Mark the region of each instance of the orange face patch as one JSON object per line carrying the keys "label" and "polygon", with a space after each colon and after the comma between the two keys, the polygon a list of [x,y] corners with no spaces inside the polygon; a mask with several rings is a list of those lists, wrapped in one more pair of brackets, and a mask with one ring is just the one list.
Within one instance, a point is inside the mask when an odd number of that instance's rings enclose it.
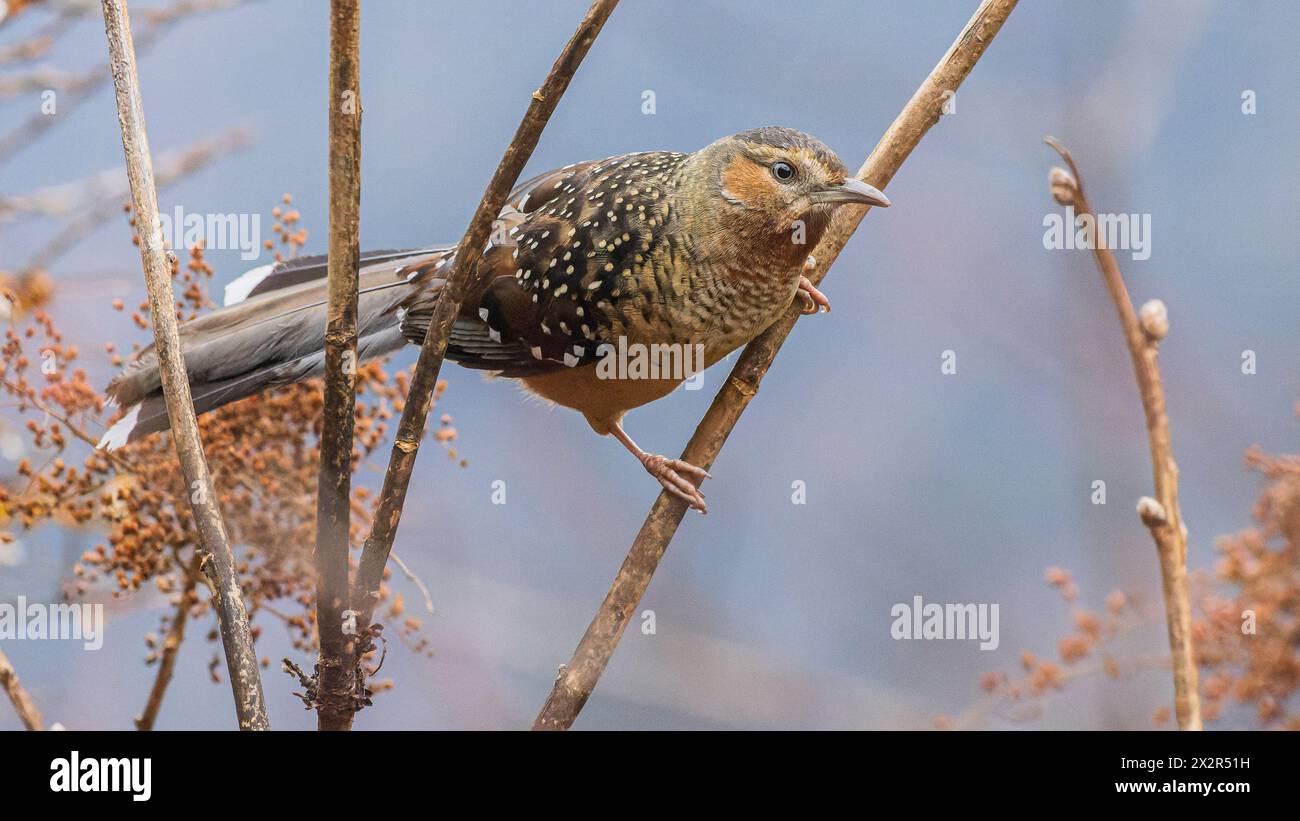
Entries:
{"label": "orange face patch", "polygon": [[725,192],[746,207],[760,209],[770,208],[778,204],[782,198],[778,184],[772,177],[768,169],[743,155],[739,155],[730,160],[721,174],[721,181]]}

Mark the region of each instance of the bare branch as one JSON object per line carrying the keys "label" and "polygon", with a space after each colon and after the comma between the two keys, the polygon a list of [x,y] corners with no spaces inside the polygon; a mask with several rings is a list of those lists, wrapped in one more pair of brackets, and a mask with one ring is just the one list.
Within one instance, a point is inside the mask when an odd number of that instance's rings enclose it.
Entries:
{"label": "bare branch", "polygon": [[0,649],[0,686],[6,693],[25,728],[31,731],[39,731],[45,729],[41,713],[28,693],[22,685],[16,672],[6,655]]}
{"label": "bare branch", "polygon": [[356,639],[344,634],[344,612],[350,610],[349,565],[350,499],[355,406],[358,293],[361,123],[359,64],[360,0],[332,0],[330,10],[329,118],[329,194],[328,303],[325,342],[325,384],[317,499],[316,606],[319,643],[318,668],[319,683],[318,728],[324,730],[350,730],[357,705]]}
{"label": "bare branch", "polygon": [[556,61],[541,87],[532,94],[531,102],[513,138],[484,193],[468,229],[458,245],[454,263],[436,305],[416,365],[391,455],[372,529],[363,549],[354,599],[368,625],[378,599],[383,572],[393,544],[440,368],[446,351],[448,334],[474,276],[494,221],[504,205],[509,192],[532,153],[552,113],[599,32],[617,4],[617,0],[595,0]]}
{"label": "bare branch", "polygon": [[258,667],[226,530],[201,444],[178,331],[168,255],[164,245],[126,0],[101,0],[126,165],[135,212],[139,221],[141,254],[150,304],[162,385],[176,451],[190,494],[189,502],[205,555],[202,565],[213,581],[220,628],[240,729],[251,730],[269,729]]}
{"label": "bare branch", "polygon": [[179,565],[185,572],[186,580],[166,635],[163,642],[156,675],[143,712],[133,721],[138,731],[149,731],[153,728],[165,694],[172,679],[180,646],[183,641],[190,609],[194,605],[193,596],[196,589],[200,562],[200,557],[196,554],[189,568]]}
{"label": "bare branch", "polygon": [[[686,511],[685,503],[663,491],[654,504],[606,596],[568,664],[562,668],[533,728],[541,730],[568,729],[583,707],[602,674]],[[1017,0],[984,0],[949,49],[891,125],[856,176],[882,190],[941,115],[943,104],[964,80],[1015,7]],[[682,454],[683,461],[709,469],[799,317],[801,309],[796,305],[780,320],[757,337],[745,349]],[[842,208],[813,253],[818,267],[808,278],[819,283],[867,212]]]}
{"label": "bare branch", "polygon": [[[1164,304],[1155,299],[1143,306],[1141,317],[1135,312],[1115,256],[1094,229],[1094,247],[1097,264],[1118,313],[1135,374],[1146,421],[1156,498],[1143,497],[1138,504],[1138,514],[1149,530],[1158,550],[1174,681],[1176,717],[1181,730],[1202,730],[1197,670],[1191,638],[1191,611],[1186,566],[1187,533],[1180,514],[1178,495],[1178,467],[1174,460],[1161,375],[1158,366],[1158,345],[1170,329]],[[1054,168],[1052,175],[1052,195],[1062,205],[1072,205],[1079,215],[1088,215],[1096,227],[1096,215],[1085,193],[1082,177],[1070,152],[1050,136],[1045,140],[1069,165],[1069,174]]]}

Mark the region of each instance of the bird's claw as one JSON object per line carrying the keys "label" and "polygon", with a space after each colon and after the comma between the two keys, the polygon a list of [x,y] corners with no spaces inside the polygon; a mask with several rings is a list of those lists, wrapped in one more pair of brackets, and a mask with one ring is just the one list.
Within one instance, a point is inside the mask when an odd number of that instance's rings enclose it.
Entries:
{"label": "bird's claw", "polygon": [[824,311],[830,313],[830,302],[826,295],[816,288],[806,276],[801,276],[797,289],[803,294],[804,304],[800,312],[805,315],[815,314]]}
{"label": "bird's claw", "polygon": [[[707,514],[705,500],[697,485],[705,479],[713,478],[704,469],[679,459],[670,459],[659,455],[647,454],[642,461],[648,473],[657,480],[666,491],[684,502],[691,508],[698,510],[703,514]],[[685,478],[682,473],[692,477],[695,481]]]}

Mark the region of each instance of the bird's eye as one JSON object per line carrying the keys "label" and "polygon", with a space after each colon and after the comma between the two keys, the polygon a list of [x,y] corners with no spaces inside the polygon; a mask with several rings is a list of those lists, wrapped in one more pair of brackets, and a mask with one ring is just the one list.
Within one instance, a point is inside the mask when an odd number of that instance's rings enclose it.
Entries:
{"label": "bird's eye", "polygon": [[791,164],[784,161],[777,161],[770,166],[772,174],[780,181],[790,181],[795,175],[795,169]]}

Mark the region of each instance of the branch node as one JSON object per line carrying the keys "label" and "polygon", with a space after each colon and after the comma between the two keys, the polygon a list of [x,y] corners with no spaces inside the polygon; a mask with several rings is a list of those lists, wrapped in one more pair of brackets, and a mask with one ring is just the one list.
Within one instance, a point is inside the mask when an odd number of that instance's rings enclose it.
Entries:
{"label": "branch node", "polygon": [[1144,496],[1140,498],[1137,504],[1137,511],[1144,524],[1149,528],[1162,527],[1168,525],[1168,519],[1166,511],[1163,505],[1153,498]]}

